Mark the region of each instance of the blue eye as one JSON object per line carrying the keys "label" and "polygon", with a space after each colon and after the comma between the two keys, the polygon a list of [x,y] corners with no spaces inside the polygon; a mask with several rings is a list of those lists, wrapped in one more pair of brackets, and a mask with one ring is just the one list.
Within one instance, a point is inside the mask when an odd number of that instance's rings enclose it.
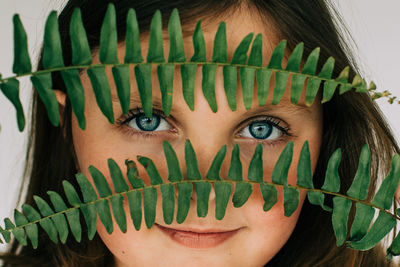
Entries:
{"label": "blue eye", "polygon": [[[148,118],[140,107],[136,109],[129,111],[129,114],[123,119],[117,121],[118,124],[122,126],[129,126],[123,128],[130,134],[138,134],[144,137],[154,137],[158,136],[153,132],[162,131],[173,131],[163,112],[153,108],[152,118]],[[240,136],[262,140],[274,141],[285,135],[292,136],[289,132],[289,127],[285,128],[279,125],[283,121],[277,118],[268,116],[261,119],[255,120],[247,124],[247,126],[240,131]],[[135,132],[131,129],[135,129]]]}
{"label": "blue eye", "polygon": [[153,109],[153,113],[151,118],[147,117],[144,112],[138,109],[137,111],[130,111],[129,113],[129,117],[121,124],[126,124],[130,127],[135,129],[139,131],[143,131],[150,132],[156,131],[169,130],[170,129],[169,124],[164,118],[163,116],[158,114],[157,115],[158,111]]}
{"label": "blue eye", "polygon": [[263,140],[275,140],[285,134],[288,134],[288,130],[283,128],[279,125],[280,121],[279,119],[276,123],[274,120],[278,120],[276,118],[272,119],[267,117],[262,121],[258,120],[251,123],[241,131],[240,130],[241,136]]}

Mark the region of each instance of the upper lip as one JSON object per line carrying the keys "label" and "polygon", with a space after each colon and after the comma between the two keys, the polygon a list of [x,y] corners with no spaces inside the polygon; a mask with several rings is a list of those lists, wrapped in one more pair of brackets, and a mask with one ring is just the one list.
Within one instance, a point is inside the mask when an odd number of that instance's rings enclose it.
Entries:
{"label": "upper lip", "polygon": [[181,231],[199,233],[205,233],[203,234],[209,233],[207,234],[216,233],[221,233],[232,232],[240,229],[242,228],[230,229],[219,229],[213,228],[205,229],[201,229],[190,227],[185,227],[180,229],[169,227],[155,223],[158,226],[163,228],[167,228],[167,230]]}

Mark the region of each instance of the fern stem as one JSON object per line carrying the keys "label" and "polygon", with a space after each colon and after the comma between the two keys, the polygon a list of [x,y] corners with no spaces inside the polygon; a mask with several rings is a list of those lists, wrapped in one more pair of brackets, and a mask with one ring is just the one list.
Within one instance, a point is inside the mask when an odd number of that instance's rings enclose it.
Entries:
{"label": "fern stem", "polygon": [[[164,184],[169,184],[174,185],[183,182],[181,181],[175,181],[177,182],[172,182],[154,185],[149,185],[141,188],[128,190],[123,192],[113,194],[105,197],[101,197],[96,200],[90,202],[82,203],[78,206],[75,206],[63,211],[55,213],[49,216],[43,217],[38,220],[32,221],[26,224],[9,229],[0,230],[0,233],[10,232],[18,229],[23,228],[29,225],[39,223],[42,219],[50,218],[57,215],[66,213],[69,211],[79,208],[84,205],[93,205],[97,202],[102,201],[107,199],[108,200],[112,197],[118,195],[124,195],[130,192],[143,190],[146,188],[155,188],[159,187]],[[397,220],[400,220],[400,217],[395,214],[393,214],[384,209],[380,208],[365,200],[358,199],[338,193],[326,191],[321,189],[312,188],[308,188],[296,185],[292,185],[288,184],[289,187],[313,191],[320,192],[324,194],[328,194],[344,198],[367,205],[386,213],[391,216]],[[253,185],[261,184],[258,182],[250,181],[242,180],[244,181],[222,180],[210,180],[199,179],[195,180],[189,180],[185,183],[212,183],[229,182],[233,183],[242,182],[249,183]],[[271,182],[262,181],[263,183],[275,186],[283,187],[285,185]]]}
{"label": "fern stem", "polygon": [[[104,63],[96,64],[84,65],[80,65],[66,66],[53,68],[20,74],[4,78],[0,78],[0,83],[8,82],[8,80],[22,77],[41,74],[67,70],[84,69],[99,67],[109,66],[113,67],[122,66],[138,65],[149,64],[160,65],[173,64],[176,66],[190,64],[204,65],[207,64],[221,66],[232,66],[241,68],[243,67],[257,69],[265,69],[270,70],[275,72],[279,72],[293,74],[300,74],[308,78],[315,78],[319,79],[323,81],[335,81],[334,79],[329,79],[315,76],[315,75],[304,74],[299,72],[292,71],[279,69],[265,66],[252,66],[244,64],[235,64],[219,62],[193,62],[168,62],[154,63],[150,62],[134,63],[120,63],[108,64]],[[338,85],[351,85],[351,82],[344,82],[336,81]]]}

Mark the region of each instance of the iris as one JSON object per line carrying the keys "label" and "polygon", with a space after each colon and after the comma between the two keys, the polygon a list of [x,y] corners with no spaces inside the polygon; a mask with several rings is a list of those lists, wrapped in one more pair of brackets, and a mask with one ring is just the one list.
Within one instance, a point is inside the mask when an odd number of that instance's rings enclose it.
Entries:
{"label": "iris", "polygon": [[249,131],[252,136],[258,139],[264,139],[268,138],[271,134],[273,129],[273,126],[270,124],[266,122],[254,122],[249,125]]}

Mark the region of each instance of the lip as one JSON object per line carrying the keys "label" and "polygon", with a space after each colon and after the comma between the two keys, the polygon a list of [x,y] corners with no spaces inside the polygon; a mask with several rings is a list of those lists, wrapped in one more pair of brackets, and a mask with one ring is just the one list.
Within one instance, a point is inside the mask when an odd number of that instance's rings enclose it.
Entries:
{"label": "lip", "polygon": [[195,229],[191,228],[179,229],[170,228],[154,223],[160,230],[174,241],[181,245],[185,246],[185,247],[202,249],[215,247],[221,244],[229,239],[238,233],[242,228],[231,230],[207,229]]}

